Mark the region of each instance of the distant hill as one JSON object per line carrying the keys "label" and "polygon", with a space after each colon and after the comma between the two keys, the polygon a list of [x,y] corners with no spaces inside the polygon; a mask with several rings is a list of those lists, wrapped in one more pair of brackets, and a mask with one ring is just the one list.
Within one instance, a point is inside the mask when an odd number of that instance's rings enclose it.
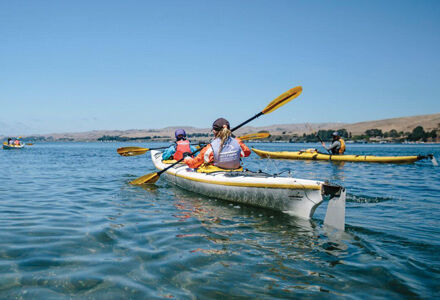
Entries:
{"label": "distant hill", "polygon": [[[278,124],[262,127],[245,126],[237,131],[237,135],[263,131],[267,131],[274,135],[291,134],[296,134],[301,135],[304,133],[309,134],[318,130],[341,129],[343,128],[355,135],[363,134],[367,129],[381,129],[384,133],[393,129],[404,132],[411,132],[416,126],[422,126],[427,131],[436,129],[440,129],[440,113],[435,114],[405,117],[363,122],[355,123],[309,123],[287,124]],[[160,129],[145,129],[119,130],[96,130],[87,132],[69,133],[58,133],[30,136],[23,136],[23,138],[30,138],[35,140],[50,141],[96,141],[104,136],[111,137],[118,137],[122,139],[141,139],[159,141],[168,141],[174,139],[174,131],[178,128],[183,128],[189,134],[198,136],[190,138],[193,140],[206,140],[208,135],[211,133],[210,128],[199,128],[187,126],[173,126]]]}
{"label": "distant hill", "polygon": [[418,126],[422,126],[425,131],[429,131],[440,128],[440,113],[436,114],[424,115],[417,116],[396,118],[373,121],[355,123],[347,125],[346,129],[354,134],[363,134],[366,130],[375,128],[380,129],[384,132],[394,129],[398,131],[411,132],[414,128]]}

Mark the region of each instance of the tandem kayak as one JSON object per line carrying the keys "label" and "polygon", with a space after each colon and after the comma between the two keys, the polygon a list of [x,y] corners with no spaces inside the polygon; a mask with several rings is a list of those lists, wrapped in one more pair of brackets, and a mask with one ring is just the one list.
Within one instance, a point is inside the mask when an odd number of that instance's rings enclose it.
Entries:
{"label": "tandem kayak", "polygon": [[[311,218],[317,207],[326,199],[330,200],[325,223],[336,228],[343,230],[345,219],[345,188],[320,181],[283,177],[248,171],[232,171],[218,170],[206,174],[210,170],[192,169],[183,164],[178,164],[161,174],[168,182],[186,190],[207,196],[244,204],[280,211],[288,214],[305,218]],[[158,170],[162,170],[171,165],[162,162],[162,152],[152,150],[151,155],[153,163]]]}
{"label": "tandem kayak", "polygon": [[3,144],[3,149],[7,150],[14,149],[20,149],[24,148],[25,144],[17,145],[13,145]]}
{"label": "tandem kayak", "polygon": [[419,160],[424,159],[433,159],[433,154],[424,155],[410,156],[384,156],[362,155],[332,155],[318,152],[315,150],[308,149],[303,151],[278,151],[274,152],[261,150],[252,148],[255,153],[262,158],[286,159],[307,160],[323,160],[332,161],[355,162],[363,162],[386,163],[412,163]]}

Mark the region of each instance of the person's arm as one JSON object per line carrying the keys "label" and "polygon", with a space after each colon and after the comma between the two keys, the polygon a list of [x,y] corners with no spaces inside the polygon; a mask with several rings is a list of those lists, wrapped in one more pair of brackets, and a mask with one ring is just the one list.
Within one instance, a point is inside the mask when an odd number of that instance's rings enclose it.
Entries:
{"label": "person's arm", "polygon": [[193,158],[189,157],[189,156],[184,159],[184,163],[190,168],[197,168],[204,163],[209,163],[207,162],[213,161],[213,154],[212,149],[210,144],[209,144],[203,148],[197,156]]}
{"label": "person's arm", "polygon": [[176,145],[172,145],[164,151],[162,155],[162,160],[167,160],[171,158],[174,154],[176,150]]}
{"label": "person's arm", "polygon": [[242,152],[241,150],[241,157],[247,157],[251,154],[251,150],[238,138],[235,139],[239,142]]}
{"label": "person's arm", "polygon": [[335,141],[328,147],[329,148],[325,147],[328,151],[333,151],[331,150],[338,148],[336,147],[340,147],[340,143],[339,141]]}

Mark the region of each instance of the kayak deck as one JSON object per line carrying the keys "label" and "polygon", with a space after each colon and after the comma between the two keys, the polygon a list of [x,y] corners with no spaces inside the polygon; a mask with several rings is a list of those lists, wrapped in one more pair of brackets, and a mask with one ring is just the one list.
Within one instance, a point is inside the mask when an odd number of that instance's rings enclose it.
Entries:
{"label": "kayak deck", "polygon": [[344,162],[363,162],[386,163],[412,163],[419,160],[429,158],[431,155],[424,156],[420,155],[414,156],[384,156],[362,155],[333,155],[322,153],[317,152],[299,151],[266,151],[253,148],[252,149],[255,153],[262,158],[286,159],[309,160],[343,161]]}

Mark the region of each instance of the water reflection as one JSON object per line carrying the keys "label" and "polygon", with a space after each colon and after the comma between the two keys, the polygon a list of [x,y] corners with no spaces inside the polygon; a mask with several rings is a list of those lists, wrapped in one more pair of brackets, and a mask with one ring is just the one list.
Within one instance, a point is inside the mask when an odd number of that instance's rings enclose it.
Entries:
{"label": "water reflection", "polygon": [[[198,236],[218,245],[224,245],[240,243],[245,243],[253,248],[253,252],[256,248],[273,253],[286,253],[287,257],[306,259],[301,253],[315,250],[317,246],[323,251],[336,256],[347,249],[346,240],[350,239],[349,235],[335,232],[329,229],[324,229],[312,219],[306,219],[290,216],[279,212],[247,206],[238,205],[221,200],[201,196],[170,186],[175,200],[174,206],[179,211],[172,216],[183,222],[191,218],[197,219],[205,230],[206,234],[178,234],[177,237],[184,238]],[[196,250],[212,254],[224,254],[228,250],[214,251],[210,249]],[[264,235],[270,235],[271,240],[277,241],[268,243]],[[262,238],[249,239],[248,234]]]}

